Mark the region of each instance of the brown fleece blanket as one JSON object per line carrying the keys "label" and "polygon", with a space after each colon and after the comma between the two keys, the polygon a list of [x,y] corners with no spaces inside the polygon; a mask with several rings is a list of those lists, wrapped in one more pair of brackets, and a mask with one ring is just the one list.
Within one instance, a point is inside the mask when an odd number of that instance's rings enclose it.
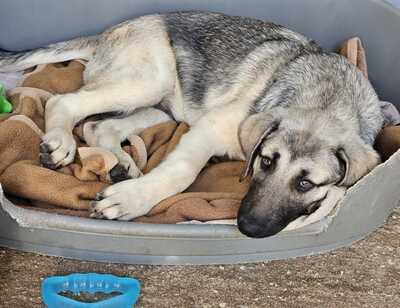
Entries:
{"label": "brown fleece blanket", "polygon": [[[7,133],[0,134],[0,181],[6,193],[12,196],[13,201],[22,206],[63,214],[88,216],[89,202],[94,199],[96,194],[110,184],[108,180],[108,173],[117,162],[113,154],[103,149],[89,148],[82,141],[82,125],[74,130],[78,144],[78,154],[73,164],[55,171],[41,167],[38,159],[40,138],[44,129],[44,109],[47,99],[53,95],[75,91],[82,85],[82,73],[85,65],[78,60],[60,64],[39,65],[32,71],[25,74],[18,87],[8,92],[8,96],[13,104],[14,110],[13,114],[2,115],[0,119],[0,130]],[[231,161],[215,164],[210,164],[201,173],[196,181],[185,192],[169,198],[161,202],[147,215],[135,220],[141,222],[164,223],[173,223],[189,220],[198,220],[202,221],[235,218],[240,202],[248,188],[248,181],[239,182],[239,178],[244,162]],[[146,129],[139,136],[144,145],[147,158],[140,157],[144,153],[136,148],[134,143],[124,148],[139,165],[141,160],[146,162],[142,169],[146,174],[159,164],[175,147],[183,134],[190,130],[186,124],[170,121]]]}
{"label": "brown fleece blanket", "polygon": [[[88,217],[89,204],[96,194],[110,184],[108,180],[108,173],[117,162],[113,154],[101,149],[89,148],[82,140],[82,125],[74,130],[78,144],[78,153],[73,164],[55,171],[41,167],[38,160],[40,137],[44,128],[44,109],[47,99],[53,95],[75,91],[82,85],[82,73],[84,69],[84,62],[76,60],[64,63],[40,65],[25,74],[18,87],[7,94],[13,104],[14,114],[0,115],[0,181],[6,193],[12,197],[12,201],[22,206],[56,213]],[[134,219],[139,222],[164,223],[175,223],[190,220],[206,221],[235,218],[242,198],[248,190],[249,180],[240,183],[239,178],[245,162],[233,161],[215,163],[209,163],[200,174],[192,185],[183,193],[167,198],[154,207],[148,215]],[[186,124],[171,121],[148,128],[138,136],[132,136],[130,145],[123,148],[130,154],[138,165],[142,165],[142,170],[145,174],[155,167],[173,150],[183,134],[190,130]],[[345,55],[366,74],[366,66],[365,55],[360,41],[352,39],[343,45],[340,52]],[[383,131],[380,138],[386,140],[383,146],[389,153],[400,147],[400,133],[391,131],[387,134]],[[144,149],[140,149],[139,143],[144,144]]]}

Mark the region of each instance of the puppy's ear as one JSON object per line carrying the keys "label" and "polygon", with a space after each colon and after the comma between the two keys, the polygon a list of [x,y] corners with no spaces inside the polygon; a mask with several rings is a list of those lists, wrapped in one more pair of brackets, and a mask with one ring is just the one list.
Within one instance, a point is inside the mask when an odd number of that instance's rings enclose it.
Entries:
{"label": "puppy's ear", "polygon": [[338,148],[336,152],[336,155],[338,158],[343,170],[343,176],[341,180],[338,184],[340,186],[345,186],[347,187],[352,185],[374,168],[374,167],[380,163],[380,158],[376,151],[372,147],[367,145],[358,137],[358,140],[352,140],[344,145]]}
{"label": "puppy's ear", "polygon": [[248,118],[240,125],[239,130],[239,139],[242,149],[247,161],[245,169],[240,178],[241,181],[250,174],[255,159],[258,153],[263,142],[272,132],[277,130],[279,126],[280,120],[275,118],[268,114],[261,113],[253,115]]}

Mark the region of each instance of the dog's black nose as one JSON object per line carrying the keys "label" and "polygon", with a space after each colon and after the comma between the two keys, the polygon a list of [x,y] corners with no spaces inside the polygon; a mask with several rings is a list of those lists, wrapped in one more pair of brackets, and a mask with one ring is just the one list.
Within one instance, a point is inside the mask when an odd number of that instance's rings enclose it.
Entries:
{"label": "dog's black nose", "polygon": [[238,227],[240,232],[249,237],[254,238],[262,238],[274,235],[283,229],[283,225],[273,223],[272,221],[264,220],[261,221],[250,216],[243,215],[238,217]]}
{"label": "dog's black nose", "polygon": [[244,216],[240,216],[238,219],[238,227],[240,231],[240,232],[249,237],[257,238],[259,237],[263,237],[262,234],[262,228],[257,222],[255,219]]}

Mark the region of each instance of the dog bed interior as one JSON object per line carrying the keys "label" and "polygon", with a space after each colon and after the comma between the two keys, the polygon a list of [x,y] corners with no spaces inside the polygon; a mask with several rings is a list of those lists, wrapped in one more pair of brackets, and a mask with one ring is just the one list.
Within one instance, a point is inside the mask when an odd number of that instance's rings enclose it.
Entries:
{"label": "dog bed interior", "polygon": [[[240,234],[234,226],[222,225],[199,225],[193,224],[177,225],[141,224],[111,221],[102,221],[34,211],[18,207],[1,195],[0,228],[0,245],[42,253],[82,259],[117,262],[138,263],[165,263],[169,264],[194,263],[220,263],[245,262],[283,258],[326,251],[346,245],[365,236],[383,223],[400,199],[397,190],[400,184],[400,154],[398,151],[384,163],[380,165],[350,189],[336,207],[321,219],[295,230],[288,230],[270,238],[256,240],[247,238]],[[0,48],[14,50],[39,47],[50,42],[64,40],[78,35],[94,33],[127,18],[155,12],[193,9],[218,11],[234,15],[243,15],[277,22],[313,38],[326,49],[336,50],[339,43],[352,36],[360,36],[366,48],[371,82],[376,88],[381,99],[397,103],[396,98],[400,96],[400,90],[397,86],[400,82],[400,61],[394,56],[400,45],[394,38],[400,25],[400,13],[383,1],[323,1],[255,1],[245,6],[239,1],[220,2],[172,1],[155,2],[151,1],[139,1],[135,3],[119,0],[110,8],[105,1],[92,1],[68,3],[68,11],[62,5],[46,0],[36,1],[31,10],[19,1],[4,0],[0,6],[0,28],[10,30],[0,32]],[[70,27],[49,27],[55,18],[69,20]],[[10,18],[15,19],[17,15],[23,21],[18,24],[19,29],[10,26]],[[93,16],[82,14],[95,5],[100,8]],[[40,12],[49,11],[44,18],[38,18],[37,6],[41,6]]]}

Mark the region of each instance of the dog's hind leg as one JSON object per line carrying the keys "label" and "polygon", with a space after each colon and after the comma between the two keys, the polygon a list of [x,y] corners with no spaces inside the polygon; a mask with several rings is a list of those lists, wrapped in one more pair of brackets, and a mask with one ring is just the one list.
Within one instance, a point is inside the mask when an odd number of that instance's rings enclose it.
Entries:
{"label": "dog's hind leg", "polygon": [[111,170],[110,175],[111,179],[114,183],[131,178],[136,178],[140,176],[141,172],[136,164],[133,160],[121,147],[121,143],[127,139],[131,134],[138,134],[147,128],[171,120],[171,117],[161,110],[154,108],[140,108],[130,115],[122,118],[114,118],[97,121],[91,121],[84,124],[83,131],[84,139],[89,146],[96,147],[100,147],[108,150],[114,154],[118,159],[119,163]]}
{"label": "dog's hind leg", "polygon": [[76,149],[76,145],[72,135],[72,128],[80,121],[91,115],[111,112],[119,112],[124,113],[129,112],[141,107],[147,107],[156,105],[169,93],[171,85],[158,81],[155,75],[153,80],[143,79],[136,80],[131,78],[122,79],[117,83],[94,86],[90,84],[85,86],[77,92],[63,95],[54,96],[47,102],[45,114],[46,126],[46,133],[43,137],[40,149],[41,154],[40,159],[43,165],[52,169],[67,165],[73,161]]}
{"label": "dog's hind leg", "polygon": [[91,115],[109,112],[117,112],[128,113],[141,107],[152,107],[174,93],[177,77],[175,57],[161,17],[157,15],[140,18],[134,21],[121,24],[103,33],[97,41],[97,45],[90,60],[87,64],[84,74],[85,86],[77,92],[53,97],[47,102],[45,111],[46,131],[41,148],[41,160],[42,164],[51,168],[55,168],[66,165],[73,161],[76,147],[72,134],[72,130],[75,124]]}

